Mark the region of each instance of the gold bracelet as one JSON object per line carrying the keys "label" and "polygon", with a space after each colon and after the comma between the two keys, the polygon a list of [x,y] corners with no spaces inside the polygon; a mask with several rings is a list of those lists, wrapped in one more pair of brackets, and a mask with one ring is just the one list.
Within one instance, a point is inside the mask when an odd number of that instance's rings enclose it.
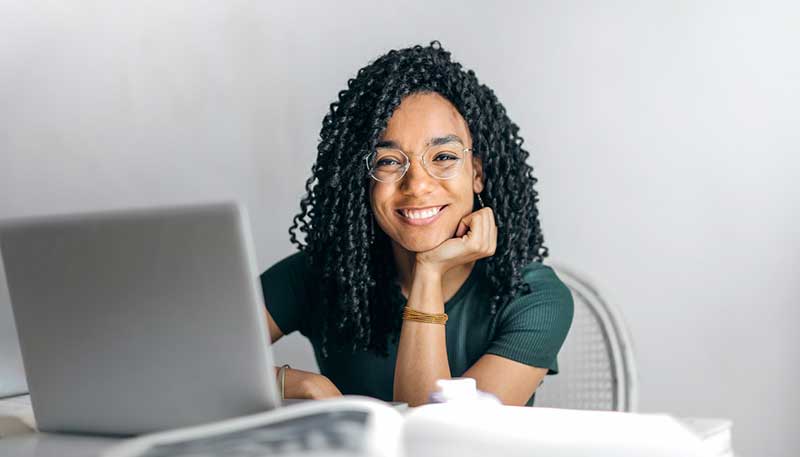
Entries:
{"label": "gold bracelet", "polygon": [[403,320],[408,320],[417,322],[439,324],[443,325],[448,321],[448,316],[446,313],[436,314],[427,313],[410,308],[406,306],[403,311]]}
{"label": "gold bracelet", "polygon": [[280,396],[281,400],[285,400],[285,382],[286,370],[290,368],[289,364],[285,364],[280,367],[278,375],[279,379],[279,384]]}

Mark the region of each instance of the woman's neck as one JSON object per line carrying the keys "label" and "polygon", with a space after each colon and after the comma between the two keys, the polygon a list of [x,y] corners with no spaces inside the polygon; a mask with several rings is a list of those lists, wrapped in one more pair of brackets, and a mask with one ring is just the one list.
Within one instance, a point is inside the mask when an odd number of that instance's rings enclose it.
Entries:
{"label": "woman's neck", "polygon": [[[399,244],[392,242],[392,248],[398,275],[398,279],[402,294],[407,298],[409,294],[413,280],[416,253],[402,248]],[[460,265],[449,270],[442,276],[442,293],[445,302],[452,298],[466,281],[475,265],[475,261],[469,263]]]}

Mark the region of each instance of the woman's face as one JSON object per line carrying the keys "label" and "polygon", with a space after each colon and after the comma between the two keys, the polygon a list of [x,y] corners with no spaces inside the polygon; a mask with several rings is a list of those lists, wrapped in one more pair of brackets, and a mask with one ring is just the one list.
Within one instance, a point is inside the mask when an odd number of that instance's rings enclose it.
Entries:
{"label": "woman's face", "polygon": [[457,110],[448,100],[436,93],[416,93],[406,97],[392,115],[385,130],[379,140],[383,144],[402,150],[410,160],[410,166],[402,179],[393,183],[379,182],[372,180],[370,196],[372,210],[378,225],[394,242],[410,252],[421,252],[430,250],[453,237],[461,219],[473,211],[473,195],[483,190],[481,161],[467,152],[462,168],[451,178],[444,180],[436,179],[424,169],[420,157],[431,145],[451,135],[450,145],[459,140],[463,148],[472,148],[472,141],[467,124]]}

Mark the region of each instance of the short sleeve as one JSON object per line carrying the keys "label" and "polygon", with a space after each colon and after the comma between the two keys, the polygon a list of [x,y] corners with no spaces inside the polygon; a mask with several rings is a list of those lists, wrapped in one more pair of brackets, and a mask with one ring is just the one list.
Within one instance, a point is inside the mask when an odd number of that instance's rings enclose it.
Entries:
{"label": "short sleeve", "polygon": [[310,298],[309,287],[313,282],[307,255],[302,251],[291,255],[278,262],[270,267],[260,275],[260,279],[266,307],[275,322],[284,335],[299,330],[306,335],[307,331],[307,313]]}
{"label": "short sleeve", "polygon": [[530,292],[516,298],[499,311],[495,330],[487,352],[529,365],[548,369],[548,374],[558,374],[557,355],[565,340],[572,322],[574,309],[572,296],[569,290],[550,267],[537,262],[533,262],[522,270],[523,279],[530,287]]}

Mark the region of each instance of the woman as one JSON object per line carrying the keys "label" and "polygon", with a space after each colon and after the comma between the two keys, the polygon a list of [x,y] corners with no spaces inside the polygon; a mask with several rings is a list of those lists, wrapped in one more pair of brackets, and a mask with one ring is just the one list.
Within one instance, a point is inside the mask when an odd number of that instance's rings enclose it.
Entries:
{"label": "woman", "polygon": [[261,277],[272,342],[296,329],[310,339],[322,374],[290,369],[283,371],[285,398],[322,398],[344,394],[360,394],[417,405],[426,403],[438,379],[462,376],[475,378],[479,389],[495,394],[505,404],[532,405],[535,390],[547,373],[557,374],[556,356],[572,323],[572,295],[549,267],[540,264],[547,255],[538,219],[536,184],[521,137],[491,89],[479,83],[473,71],[464,71],[436,41],[429,46],[393,50],[357,72],[323,120],[318,153],[301,207],[290,229],[290,239],[301,250],[269,268]]}

